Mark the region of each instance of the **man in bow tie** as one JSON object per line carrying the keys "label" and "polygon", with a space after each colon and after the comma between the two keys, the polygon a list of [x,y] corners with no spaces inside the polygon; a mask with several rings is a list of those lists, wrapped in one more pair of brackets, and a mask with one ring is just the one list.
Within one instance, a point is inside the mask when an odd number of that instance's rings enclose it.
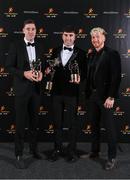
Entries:
{"label": "man in bow tie", "polygon": [[54,49],[51,58],[52,60],[56,58],[59,60],[59,64],[55,68],[55,72],[53,80],[53,84],[51,94],[52,92],[52,97],[53,115],[55,132],[54,136],[55,136],[54,150],[48,160],[53,161],[55,161],[59,159],[63,154],[63,141],[62,137],[63,133],[63,125],[64,109],[66,109],[68,114],[69,120],[69,132],[68,130],[69,136],[69,141],[68,145],[66,149],[66,158],[67,162],[74,162],[77,160],[76,149],[77,134],[78,122],[76,117],[78,102],[79,92],[79,88],[80,82],[83,78],[83,74],[86,61],[86,53],[82,50],[75,46],[76,35],[75,28],[72,26],[66,26],[63,30],[62,38],[63,42],[62,46],[59,47]]}
{"label": "man in bow tie", "polygon": [[[8,70],[14,77],[15,102],[16,122],[15,147],[16,165],[17,168],[23,169],[26,167],[25,166],[23,158],[24,138],[25,132],[25,128],[29,123],[30,141],[29,146],[30,150],[30,154],[32,154],[34,158],[38,159],[42,159],[38,152],[37,143],[37,133],[38,115],[38,111],[40,104],[40,82],[42,79],[42,73],[41,68],[43,68],[42,54],[43,48],[36,40],[35,42],[36,30],[36,26],[34,21],[32,20],[26,20],[23,26],[23,30],[24,38],[21,40],[13,42],[10,47],[6,64],[7,71]],[[29,121],[27,125],[27,121],[27,116]]]}

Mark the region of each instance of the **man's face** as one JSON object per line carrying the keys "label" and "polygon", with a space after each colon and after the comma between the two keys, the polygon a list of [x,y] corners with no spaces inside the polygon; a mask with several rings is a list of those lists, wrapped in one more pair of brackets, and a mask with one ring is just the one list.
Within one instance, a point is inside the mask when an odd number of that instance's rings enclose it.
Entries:
{"label": "man's face", "polygon": [[72,46],[74,43],[76,36],[74,32],[63,32],[62,38],[63,40],[64,45],[68,46]]}
{"label": "man's face", "polygon": [[23,29],[23,34],[24,32],[25,38],[29,41],[33,41],[36,35],[36,28],[35,24],[26,24]]}
{"label": "man's face", "polygon": [[105,37],[102,33],[97,31],[98,32],[94,32],[91,36],[91,41],[93,45],[96,49],[100,49],[104,46],[105,38]]}

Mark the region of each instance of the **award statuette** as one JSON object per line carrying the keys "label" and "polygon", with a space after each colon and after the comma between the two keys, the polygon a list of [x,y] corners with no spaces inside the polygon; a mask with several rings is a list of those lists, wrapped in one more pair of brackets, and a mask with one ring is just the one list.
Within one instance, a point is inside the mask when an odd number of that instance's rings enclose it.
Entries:
{"label": "award statuette", "polygon": [[36,80],[39,76],[39,72],[41,72],[41,63],[40,59],[36,60],[34,62],[34,59],[31,63],[31,69],[35,75],[36,77],[35,76]]}
{"label": "award statuette", "polygon": [[69,69],[71,73],[71,81],[72,83],[76,83],[79,79],[80,75],[79,71],[79,67],[77,61],[75,60],[74,62],[70,62],[69,67]]}
{"label": "award statuette", "polygon": [[50,94],[50,92],[52,89],[53,83],[53,79],[55,72],[55,67],[58,66],[59,66],[60,60],[59,62],[59,58],[54,58],[56,59],[49,59],[48,61],[49,65],[49,69],[51,70],[49,74],[50,78],[49,76],[49,79],[46,84],[46,88],[45,88]]}

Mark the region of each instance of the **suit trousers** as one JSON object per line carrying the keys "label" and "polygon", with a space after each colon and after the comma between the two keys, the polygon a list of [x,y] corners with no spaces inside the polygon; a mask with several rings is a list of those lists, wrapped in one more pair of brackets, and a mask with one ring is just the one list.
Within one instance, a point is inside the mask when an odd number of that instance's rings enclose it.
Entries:
{"label": "suit trousers", "polygon": [[[15,154],[16,156],[21,155],[23,155],[24,141],[25,131],[25,127],[28,126],[29,128],[30,140],[30,151],[36,151],[37,144],[36,142],[37,134],[38,116],[38,112],[40,104],[40,97],[36,92],[32,90],[30,94],[30,92],[24,96],[16,96],[15,99],[15,103],[16,121],[16,126],[15,143]],[[27,121],[28,119],[28,123]]]}
{"label": "suit trousers", "polygon": [[97,153],[100,151],[100,131],[101,119],[106,131],[108,147],[108,158],[111,159],[116,157],[117,142],[116,123],[116,122],[113,117],[114,108],[108,109],[104,107],[104,101],[100,99],[97,93],[98,92],[93,92],[90,97],[88,103],[88,118],[89,120],[92,124],[92,144],[91,151]]}
{"label": "suit trousers", "polygon": [[60,149],[62,148],[62,144],[63,140],[62,139],[63,131],[62,127],[63,128],[64,109],[64,108],[66,109],[69,116],[68,120],[69,122],[69,143],[68,147],[70,151],[75,151],[76,147],[77,133],[77,127],[78,129],[77,123],[77,119],[76,115],[77,109],[77,98],[75,97],[60,95],[53,95],[53,102],[52,100],[53,108],[54,119],[55,137],[55,149]]}

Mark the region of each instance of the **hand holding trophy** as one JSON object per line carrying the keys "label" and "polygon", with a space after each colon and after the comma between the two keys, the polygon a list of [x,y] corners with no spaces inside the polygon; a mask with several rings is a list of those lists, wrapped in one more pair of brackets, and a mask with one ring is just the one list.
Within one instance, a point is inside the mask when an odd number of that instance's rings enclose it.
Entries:
{"label": "hand holding trophy", "polygon": [[69,67],[69,69],[71,73],[71,78],[70,82],[73,83],[79,84],[80,82],[80,78],[79,67],[77,61],[75,60],[74,62],[70,62]]}
{"label": "hand holding trophy", "polygon": [[46,84],[46,88],[45,88],[48,92],[49,94],[51,90],[53,85],[53,79],[55,72],[55,68],[57,65],[58,67],[60,62],[58,58],[54,58],[56,59],[50,59],[52,60],[49,59],[48,61],[49,65],[48,69],[49,68],[48,72],[50,73],[46,73],[50,76],[49,79]]}
{"label": "hand holding trophy", "polygon": [[33,60],[31,64],[31,69],[33,74],[33,78],[34,77],[36,82],[43,80],[42,79],[41,65],[41,63],[40,59],[39,59],[35,61]]}

